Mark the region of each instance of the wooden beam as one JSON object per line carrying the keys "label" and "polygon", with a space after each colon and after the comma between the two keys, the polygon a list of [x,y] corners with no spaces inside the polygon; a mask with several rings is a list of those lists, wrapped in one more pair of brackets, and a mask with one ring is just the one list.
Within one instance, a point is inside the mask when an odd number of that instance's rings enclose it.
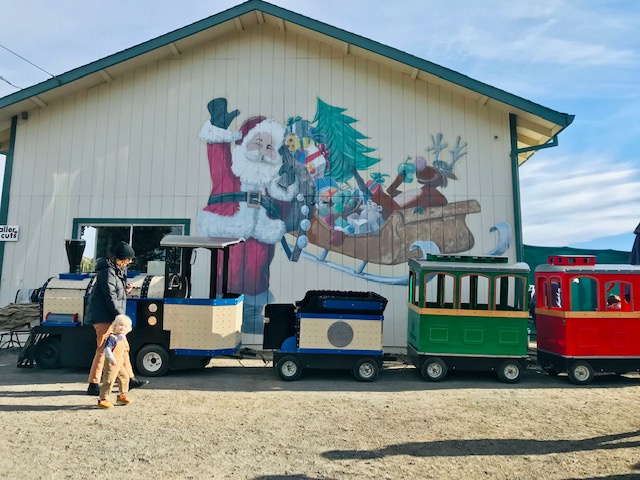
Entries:
{"label": "wooden beam", "polygon": [[518,117],[517,120],[517,126],[537,133],[543,136],[550,138],[554,136],[554,135],[551,129],[541,125],[525,119]]}
{"label": "wooden beam", "polygon": [[282,31],[284,32],[285,30],[285,24],[283,19],[281,18],[279,18],[277,19],[278,23],[278,28]]}
{"label": "wooden beam", "polygon": [[258,10],[256,10],[256,14],[258,21],[259,24],[264,24],[265,22],[264,16],[262,12]]}
{"label": "wooden beam", "polygon": [[517,138],[518,142],[524,144],[528,147],[532,146],[536,146],[540,145],[545,142],[540,142],[540,141],[524,135],[519,133],[518,132]]}
{"label": "wooden beam", "polygon": [[480,105],[484,106],[488,102],[489,98],[488,96],[484,95],[480,97],[479,101]]}
{"label": "wooden beam", "polygon": [[181,53],[177,47],[174,42],[172,42],[167,45],[174,56],[180,56],[181,54]]}
{"label": "wooden beam", "polygon": [[241,21],[239,17],[234,17],[234,23],[238,31],[243,31],[244,29],[244,28]]}
{"label": "wooden beam", "polygon": [[31,100],[39,106],[43,108],[48,106],[48,104],[43,101],[38,97],[37,96],[33,96],[32,98],[31,96]]}
{"label": "wooden beam", "polygon": [[346,42],[343,42],[342,46],[343,48],[343,52],[345,56],[350,54],[350,44]]}
{"label": "wooden beam", "polygon": [[417,68],[413,67],[411,71],[411,78],[414,80],[416,80],[419,73],[419,70]]}
{"label": "wooden beam", "polygon": [[98,72],[100,75],[105,81],[105,82],[110,83],[114,80],[113,79],[104,69]]}

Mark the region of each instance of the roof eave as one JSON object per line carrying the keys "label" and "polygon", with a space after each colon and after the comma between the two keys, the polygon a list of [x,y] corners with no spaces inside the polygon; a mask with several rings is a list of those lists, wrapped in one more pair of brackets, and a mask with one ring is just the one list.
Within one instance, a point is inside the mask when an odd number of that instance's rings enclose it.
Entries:
{"label": "roof eave", "polygon": [[314,31],[413,67],[451,83],[485,96],[553,123],[562,129],[566,128],[573,120],[574,116],[553,110],[474,79],[447,68],[358,35],[318,21],[260,0],[250,0],[242,4],[130,48],[90,63],[4,97],[0,99],[0,109],[34,97],[138,56],[166,46],[181,39],[224,23],[247,13],[257,10]]}

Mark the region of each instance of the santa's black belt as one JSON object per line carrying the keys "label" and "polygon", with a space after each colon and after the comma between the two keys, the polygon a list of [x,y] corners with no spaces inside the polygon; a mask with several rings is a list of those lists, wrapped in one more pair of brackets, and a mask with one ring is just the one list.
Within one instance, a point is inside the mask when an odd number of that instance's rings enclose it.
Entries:
{"label": "santa's black belt", "polygon": [[215,204],[233,202],[246,202],[248,207],[253,208],[258,208],[261,206],[266,209],[267,215],[271,218],[280,218],[280,210],[270,197],[264,196],[261,191],[251,191],[247,192],[233,192],[214,195],[209,196],[208,205]]}

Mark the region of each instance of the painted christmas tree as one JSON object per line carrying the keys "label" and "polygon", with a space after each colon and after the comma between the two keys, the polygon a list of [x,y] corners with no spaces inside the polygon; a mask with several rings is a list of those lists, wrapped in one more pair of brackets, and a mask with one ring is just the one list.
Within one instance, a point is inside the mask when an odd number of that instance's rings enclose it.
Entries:
{"label": "painted christmas tree", "polygon": [[365,184],[356,170],[366,170],[381,160],[366,155],[376,150],[362,144],[361,140],[369,139],[352,126],[357,120],[345,114],[346,109],[329,105],[318,97],[316,114],[312,122],[315,126],[316,131],[324,136],[329,152],[329,170],[324,176],[331,176],[336,182],[345,182],[355,176],[359,187]]}

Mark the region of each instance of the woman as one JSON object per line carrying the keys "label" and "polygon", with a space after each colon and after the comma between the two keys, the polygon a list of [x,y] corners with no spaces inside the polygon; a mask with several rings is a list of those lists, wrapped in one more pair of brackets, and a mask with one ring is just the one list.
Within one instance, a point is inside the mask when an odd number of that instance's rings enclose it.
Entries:
{"label": "woman", "polygon": [[[114,259],[100,258],[96,265],[97,276],[88,303],[87,313],[85,317],[85,324],[92,324],[95,330],[97,346],[89,375],[87,395],[99,395],[100,390],[99,384],[105,360],[104,349],[105,342],[111,331],[111,325],[117,315],[126,314],[126,296],[131,290],[131,285],[127,283],[127,267],[133,260],[135,253],[132,247],[125,242],[121,242],[114,248]],[[148,381],[135,379],[129,356],[129,347],[127,342],[127,353],[124,359],[125,365],[130,377],[130,388],[136,388],[148,383]]]}

